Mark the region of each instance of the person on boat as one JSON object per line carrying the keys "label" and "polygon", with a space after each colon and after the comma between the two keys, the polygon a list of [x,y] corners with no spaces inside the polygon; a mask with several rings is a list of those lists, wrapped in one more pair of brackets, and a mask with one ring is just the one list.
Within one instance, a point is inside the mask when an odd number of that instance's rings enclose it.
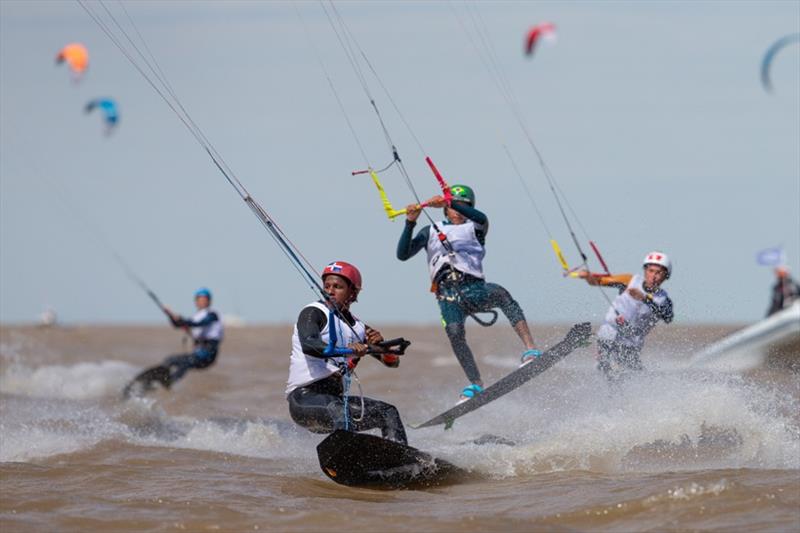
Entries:
{"label": "person on boat", "polygon": [[794,281],[790,275],[788,267],[784,266],[777,266],[775,270],[776,281],[772,288],[772,295],[771,304],[766,316],[770,316],[790,306],[795,301],[800,299],[800,285]]}
{"label": "person on boat", "polygon": [[[481,324],[491,325],[497,317],[494,309],[499,308],[505,315],[526,348],[521,357],[521,363],[526,364],[543,354],[536,348],[522,309],[507,290],[498,284],[486,282],[482,264],[485,253],[485,241],[489,226],[488,216],[475,208],[475,193],[469,186],[455,185],[450,188],[452,195],[451,205],[441,196],[435,196],[426,202],[429,207],[444,208],[445,220],[435,226],[427,225],[412,235],[422,208],[415,204],[407,206],[405,226],[398,242],[396,255],[399,260],[406,261],[424,249],[427,253],[427,262],[432,285],[431,290],[436,296],[441,314],[442,323],[453,350],[470,383],[463,389],[459,401],[465,401],[483,392],[483,382],[473,354],[466,340],[465,323],[469,315]],[[474,315],[491,311],[496,316],[489,324]]]}
{"label": "person on boat", "polygon": [[605,316],[604,322],[597,330],[598,367],[611,381],[620,375],[617,370],[642,370],[640,355],[646,336],[660,319],[669,324],[674,319],[673,304],[667,293],[661,286],[672,275],[672,263],[667,255],[659,251],[654,251],[646,255],[643,261],[643,274],[598,275],[586,272],[579,273],[589,284],[617,288],[619,292]]}
{"label": "person on boat", "polygon": [[[355,317],[350,310],[362,287],[361,274],[355,266],[341,260],[326,265],[321,275],[324,290],[328,298],[308,304],[301,310],[293,331],[289,373],[286,390],[291,418],[299,425],[317,433],[330,433],[338,429],[357,431],[380,429],[383,437],[407,445],[406,433],[398,411],[393,405],[366,397],[348,396],[351,373],[361,358],[368,353],[369,344],[374,345],[383,342],[382,334]],[[396,355],[377,354],[377,358],[387,367],[398,367],[400,358]]]}
{"label": "person on boat", "polygon": [[183,329],[192,337],[194,346],[190,353],[174,355],[167,358],[161,364],[147,369],[141,373],[125,388],[124,396],[128,397],[134,393],[134,389],[138,387],[138,393],[148,392],[154,388],[153,383],[159,383],[167,389],[184,376],[189,369],[206,369],[215,363],[224,334],[223,327],[219,314],[211,308],[212,294],[208,288],[200,288],[194,294],[195,305],[198,311],[190,318],[185,318],[175,313],[165,306],[163,310],[168,316],[173,327]]}

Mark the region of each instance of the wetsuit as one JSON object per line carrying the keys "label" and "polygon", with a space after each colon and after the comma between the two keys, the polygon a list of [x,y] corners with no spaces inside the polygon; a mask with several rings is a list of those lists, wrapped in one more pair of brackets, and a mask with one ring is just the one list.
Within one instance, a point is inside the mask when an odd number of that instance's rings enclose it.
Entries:
{"label": "wetsuit", "polygon": [[199,310],[190,320],[180,317],[172,323],[175,328],[190,328],[194,343],[194,350],[189,354],[183,354],[171,356],[164,361],[163,365],[170,369],[171,383],[175,382],[182,378],[189,369],[203,369],[212,365],[215,361],[218,353],[218,349],[223,337],[223,327],[217,312],[208,308]]}
{"label": "wetsuit", "polygon": [[[345,396],[344,383],[359,359],[346,357],[353,354],[348,344],[365,342],[367,326],[348,311],[341,311],[341,318],[330,311],[322,301],[307,305],[300,313],[293,333],[289,375],[286,391],[290,414],[296,423],[315,433],[329,433],[337,429],[347,429],[351,431],[365,431],[379,428],[383,437],[407,445],[407,437],[398,411],[393,405],[366,397]],[[396,367],[398,363],[384,363]]]}
{"label": "wetsuit", "polygon": [[792,278],[787,275],[786,277],[778,278],[772,288],[772,297],[770,307],[766,316],[769,316],[780,311],[785,308],[790,306],[795,300],[800,299],[800,286]]}
{"label": "wetsuit", "polygon": [[468,219],[463,224],[453,224],[448,221],[440,222],[439,227],[453,250],[452,255],[443,245],[436,231],[430,226],[425,226],[412,238],[416,222],[407,220],[397,247],[397,259],[405,261],[417,254],[420,250],[425,249],[428,256],[428,265],[432,283],[431,290],[435,293],[440,309],[442,322],[453,350],[468,379],[473,383],[480,382],[481,377],[472,352],[466,341],[465,322],[468,316],[500,308],[513,327],[525,319],[523,311],[507,290],[498,284],[486,282],[482,264],[485,253],[485,240],[488,229],[488,218],[484,213],[463,202],[452,202],[452,208]]}
{"label": "wetsuit", "polygon": [[[660,319],[669,324],[674,318],[672,301],[663,288],[649,289],[644,286],[644,278],[640,275],[603,276],[599,280],[600,285],[618,288],[620,292],[607,312],[604,323],[597,330],[598,346],[598,367],[610,380],[615,377],[612,367],[612,363],[629,370],[642,370],[640,355],[646,336]],[[644,301],[638,301],[625,291],[632,287],[641,290],[646,296]],[[619,315],[625,319],[622,325],[617,322]]]}
{"label": "wetsuit", "polygon": [[217,312],[208,308],[200,310],[189,319],[181,317],[171,321],[174,328],[183,328],[189,330],[194,341],[194,350],[190,353],[174,355],[167,358],[159,365],[149,368],[138,375],[125,389],[124,396],[130,396],[135,384],[139,384],[144,392],[153,389],[152,383],[157,382],[168,388],[183,377],[189,369],[204,369],[210,366],[215,362],[224,334],[222,323]]}

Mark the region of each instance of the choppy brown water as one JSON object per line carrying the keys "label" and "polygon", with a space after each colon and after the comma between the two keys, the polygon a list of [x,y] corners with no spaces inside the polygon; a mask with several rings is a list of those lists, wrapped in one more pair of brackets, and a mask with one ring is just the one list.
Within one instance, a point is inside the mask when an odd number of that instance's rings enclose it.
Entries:
{"label": "choppy brown water", "polygon": [[[182,349],[180,341],[167,327],[85,327],[66,329],[0,328],[0,527],[4,531],[190,530],[371,531],[529,531],[758,530],[787,531],[800,529],[800,382],[797,375],[768,371],[743,376],[715,374],[685,368],[690,349],[715,340],[732,327],[663,327],[651,336],[644,360],[649,370],[612,393],[593,369],[592,351],[584,348],[518,391],[458,421],[453,430],[409,430],[411,444],[473,471],[476,477],[462,484],[425,491],[379,491],[344,488],[329,481],[319,470],[314,447],[322,438],[292,426],[283,393],[287,373],[290,326],[229,329],[218,363],[207,371],[191,373],[170,392],[122,404],[117,398],[122,385],[140,369]],[[387,336],[405,335],[415,343],[397,371],[368,360],[358,368],[365,394],[395,403],[408,423],[421,421],[453,404],[465,380],[439,327],[381,327]],[[507,326],[472,330],[469,334],[487,382],[513,369],[519,351]],[[517,446],[464,444],[487,432],[513,440]],[[568,328],[554,325],[534,332],[551,343]]]}

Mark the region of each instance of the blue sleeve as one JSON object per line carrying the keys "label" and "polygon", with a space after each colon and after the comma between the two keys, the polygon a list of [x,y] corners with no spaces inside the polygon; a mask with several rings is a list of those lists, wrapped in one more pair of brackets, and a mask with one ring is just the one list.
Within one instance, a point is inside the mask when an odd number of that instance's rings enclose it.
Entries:
{"label": "blue sleeve", "polygon": [[430,226],[426,226],[419,231],[412,239],[413,230],[417,222],[406,221],[404,228],[397,246],[396,256],[400,261],[405,261],[417,254],[421,250],[425,248],[429,239]]}
{"label": "blue sleeve", "polygon": [[476,236],[481,245],[485,245],[485,239],[488,232],[489,224],[488,217],[482,212],[463,202],[452,202],[452,208],[475,224]]}
{"label": "blue sleeve", "polygon": [[202,327],[210,324],[219,320],[218,315],[214,312],[209,312],[202,320],[194,322],[190,319],[187,319],[182,317],[178,320],[174,322],[175,327]]}

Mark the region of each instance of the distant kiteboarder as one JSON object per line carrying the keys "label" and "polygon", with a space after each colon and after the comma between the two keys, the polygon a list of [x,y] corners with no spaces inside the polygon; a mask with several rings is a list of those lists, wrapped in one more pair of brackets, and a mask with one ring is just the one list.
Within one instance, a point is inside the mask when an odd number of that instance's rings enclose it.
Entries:
{"label": "distant kiteboarder", "polygon": [[219,346],[223,339],[223,326],[219,314],[210,308],[212,297],[211,292],[206,288],[200,288],[194,294],[197,311],[191,318],[185,318],[172,312],[168,307],[161,306],[175,328],[183,328],[190,334],[194,342],[194,349],[190,353],[171,356],[166,359],[159,365],[149,368],[141,373],[125,387],[123,394],[125,398],[141,395],[154,389],[154,383],[160,383],[164,388],[168,389],[191,369],[204,369],[214,364],[218,354]]}
{"label": "distant kiteboarder", "polygon": [[44,310],[40,315],[39,324],[40,327],[54,327],[58,325],[58,316],[54,308],[47,306]]}
{"label": "distant kiteboarder", "polygon": [[[465,401],[483,392],[483,382],[473,354],[466,341],[465,321],[470,316],[483,325],[492,325],[497,319],[496,307],[502,311],[525,346],[521,359],[522,365],[542,355],[536,348],[522,309],[507,290],[500,285],[486,282],[482,262],[485,255],[485,241],[488,230],[488,216],[475,208],[475,192],[466,185],[455,185],[450,188],[452,200],[448,207],[444,197],[436,196],[424,203],[431,208],[444,208],[447,220],[435,225],[425,226],[412,238],[413,231],[422,208],[415,204],[407,206],[406,224],[397,246],[397,258],[404,262],[424,249],[427,253],[427,260],[432,285],[431,289],[438,301],[443,326],[456,356],[470,383],[462,391],[459,401]],[[477,317],[477,313],[491,313],[494,317],[487,322]]]}
{"label": "distant kiteboarder", "polygon": [[[322,273],[323,289],[327,299],[314,302],[304,307],[300,313],[293,332],[289,374],[286,391],[290,415],[297,424],[315,433],[331,433],[336,430],[363,431],[380,428],[383,438],[407,445],[406,433],[398,411],[393,405],[366,397],[350,396],[349,389],[352,372],[362,356],[370,354],[370,345],[379,345],[384,342],[382,335],[351,314],[350,307],[356,300],[362,286],[361,274],[355,266],[341,260],[326,265]],[[400,358],[391,352],[372,355],[389,367],[398,367]],[[407,342],[397,339],[402,346],[398,354],[407,346]]]}
{"label": "distant kiteboarder", "polygon": [[775,268],[776,281],[772,287],[771,294],[771,302],[766,316],[770,316],[792,305],[792,303],[800,299],[800,285],[792,279],[788,267],[781,265]]}
{"label": "distant kiteboarder", "polygon": [[643,273],[639,275],[624,274],[616,275],[600,275],[584,272],[578,274],[590,284],[616,288],[620,291],[606,314],[604,322],[597,331],[598,367],[610,380],[614,380],[627,370],[642,370],[640,355],[646,336],[660,319],[669,324],[673,319],[673,304],[667,293],[661,286],[672,275],[672,262],[664,252],[655,251],[647,254],[643,262]]}

